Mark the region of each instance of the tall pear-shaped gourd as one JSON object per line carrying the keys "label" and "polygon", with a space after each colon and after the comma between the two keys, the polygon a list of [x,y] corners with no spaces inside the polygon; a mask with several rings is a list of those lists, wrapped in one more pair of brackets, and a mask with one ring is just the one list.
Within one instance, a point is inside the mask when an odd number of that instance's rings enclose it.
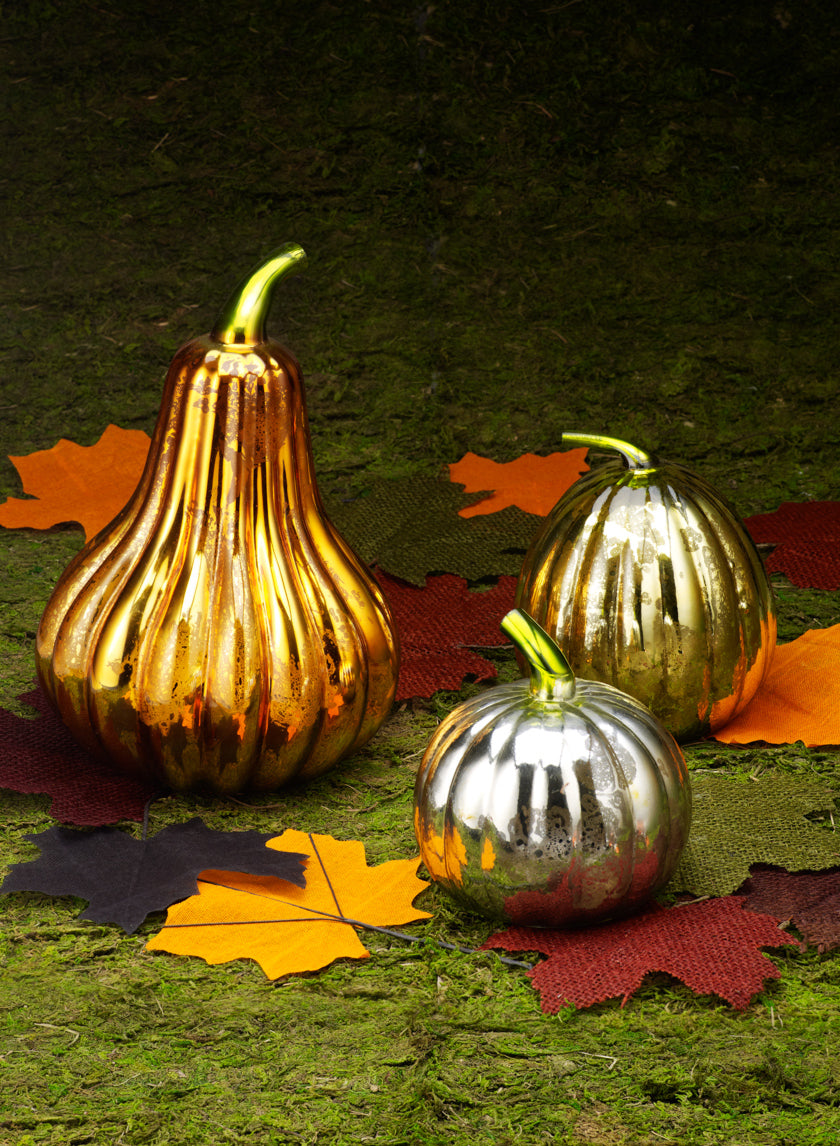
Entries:
{"label": "tall pear-shaped gourd", "polygon": [[210,334],[190,341],[178,351],[170,368],[144,474],[128,505],[70,562],[45,609],[37,636],[37,668],[45,691],[78,741],[126,772],[181,790],[204,789],[221,793],[280,787],[289,780],[319,775],[370,738],[387,715],[394,697],[398,660],[396,632],[379,587],[327,519],[315,481],[301,372],[288,350],[265,336],[265,321],[276,281],[306,260],[301,248],[291,244],[273,253],[239,284]]}

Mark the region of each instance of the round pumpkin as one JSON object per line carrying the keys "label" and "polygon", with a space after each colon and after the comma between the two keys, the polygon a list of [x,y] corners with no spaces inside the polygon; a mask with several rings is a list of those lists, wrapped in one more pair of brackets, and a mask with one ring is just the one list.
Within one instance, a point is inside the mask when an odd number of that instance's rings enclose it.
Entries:
{"label": "round pumpkin", "polygon": [[602,447],[621,454],[585,474],[562,496],[535,537],[523,562],[515,600],[558,641],[577,676],[611,684],[647,705],[680,741],[699,738],[722,727],[751,700],[768,671],[776,644],[776,616],[772,591],[757,549],[730,505],[703,479],[675,462],[660,462],[627,443],[596,435],[564,434],[564,444]]}
{"label": "round pumpkin", "polygon": [[464,906],[496,920],[525,925],[579,925],[627,914],[639,908],[670,880],[687,839],[691,816],[691,793],[684,759],[673,737],[642,704],[609,685],[575,679],[567,661],[553,640],[522,610],[512,610],[501,624],[530,666],[530,678],[496,686],[456,707],[437,728],[422,759],[415,786],[415,827],[422,858],[432,878]]}
{"label": "round pumpkin", "polygon": [[143,477],[128,504],[71,562],[49,600],[37,633],[37,666],[43,688],[78,741],[127,773],[179,790],[202,789],[228,794],[245,788],[274,789],[293,779],[317,776],[369,739],[387,715],[395,693],[398,655],[395,629],[378,585],[326,517],[316,485],[300,368],[287,350],[264,334],[274,284],[305,261],[303,249],[293,244],[274,252],[242,280],[221,312],[212,333],[186,343],[172,361]]}

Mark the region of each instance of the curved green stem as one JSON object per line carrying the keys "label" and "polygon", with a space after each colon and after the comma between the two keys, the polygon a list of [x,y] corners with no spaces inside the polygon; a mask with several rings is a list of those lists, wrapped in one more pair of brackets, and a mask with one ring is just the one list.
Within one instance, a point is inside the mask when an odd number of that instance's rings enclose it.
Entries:
{"label": "curved green stem", "polygon": [[573,671],[565,657],[553,639],[522,609],[513,609],[505,615],[500,624],[501,629],[513,642],[529,663],[531,670],[531,692],[542,697],[556,696],[559,688],[560,695],[569,700],[575,693],[575,679]]}
{"label": "curved green stem", "polygon": [[239,344],[255,344],[265,341],[265,324],[275,285],[280,278],[304,265],[306,260],[305,252],[298,244],[290,243],[276,250],[245,276],[237,286],[217,317],[211,336],[215,342],[228,345]]}
{"label": "curved green stem", "polygon": [[653,467],[654,463],[652,456],[632,445],[623,441],[606,436],[594,434],[564,433],[561,438],[563,445],[598,447],[614,450],[621,453],[628,467],[632,469],[644,469]]}

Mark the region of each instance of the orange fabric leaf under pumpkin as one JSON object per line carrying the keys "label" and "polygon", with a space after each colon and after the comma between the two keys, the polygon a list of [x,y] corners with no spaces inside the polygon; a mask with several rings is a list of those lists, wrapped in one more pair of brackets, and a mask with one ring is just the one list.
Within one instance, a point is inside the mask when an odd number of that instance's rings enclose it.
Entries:
{"label": "orange fabric leaf under pumpkin", "polygon": [[63,522],[78,522],[84,527],[87,541],[111,521],[127,502],[140,480],[150,444],[149,436],[141,431],[121,429],[110,424],[94,446],[84,447],[62,438],[54,447],[27,455],[9,457],[21,477],[24,491],[34,497],[9,499],[0,506],[0,525],[10,528],[24,527],[46,529]]}
{"label": "orange fabric leaf under pumpkin", "polygon": [[388,862],[368,868],[362,841],[345,841],[290,829],[266,845],[287,852],[290,848],[309,855],[305,889],[275,878],[206,870],[199,876],[199,893],[169,908],[165,927],[147,943],[147,949],[200,957],[212,965],[246,957],[256,960],[269,978],[318,970],[339,958],[366,958],[369,954],[357,935],[356,926],[388,927],[430,918],[430,913],[413,908],[413,899],[430,885],[416,876],[420,858]]}
{"label": "orange fabric leaf under pumpkin", "polygon": [[821,630],[809,630],[792,642],[777,647],[767,676],[749,705],[722,729],[713,738],[726,743],[745,744],[758,741],[779,744],[801,741],[810,746],[840,743],[840,624]]}
{"label": "orange fabric leaf under pumpkin", "polygon": [[450,480],[464,486],[467,492],[494,491],[489,497],[459,510],[462,517],[493,513],[512,505],[532,514],[546,516],[566,490],[589,468],[586,462],[587,448],[577,448],[552,454],[544,457],[528,453],[507,463],[499,463],[469,452],[459,461],[449,466]]}

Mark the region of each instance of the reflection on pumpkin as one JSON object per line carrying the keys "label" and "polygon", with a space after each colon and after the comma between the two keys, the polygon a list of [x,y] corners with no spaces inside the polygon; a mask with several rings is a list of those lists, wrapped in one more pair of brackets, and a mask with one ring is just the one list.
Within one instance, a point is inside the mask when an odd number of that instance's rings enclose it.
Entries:
{"label": "reflection on pumpkin", "polygon": [[462,869],[467,863],[466,850],[457,829],[451,825],[446,826],[443,835],[437,834],[428,826],[421,826],[419,812],[415,809],[415,830],[422,859],[431,877],[436,881],[441,881],[455,885],[462,885]]}

